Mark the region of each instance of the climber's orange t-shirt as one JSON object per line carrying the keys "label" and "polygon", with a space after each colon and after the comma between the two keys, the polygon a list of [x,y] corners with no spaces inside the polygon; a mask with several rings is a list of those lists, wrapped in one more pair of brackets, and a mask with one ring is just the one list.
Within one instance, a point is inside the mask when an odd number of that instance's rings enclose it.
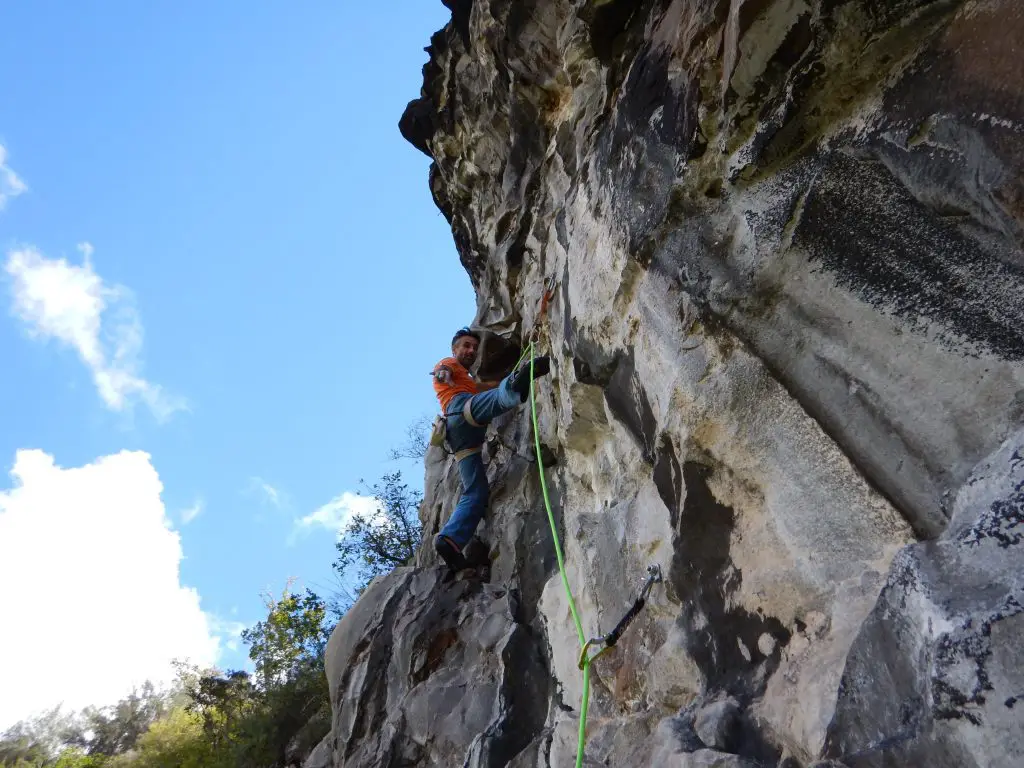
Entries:
{"label": "climber's orange t-shirt", "polygon": [[452,384],[445,384],[434,378],[433,383],[434,390],[439,400],[442,412],[447,413],[448,404],[457,395],[464,393],[478,394],[478,383],[472,378],[468,370],[454,357],[449,357],[440,361],[434,368],[434,372],[443,365],[452,372]]}

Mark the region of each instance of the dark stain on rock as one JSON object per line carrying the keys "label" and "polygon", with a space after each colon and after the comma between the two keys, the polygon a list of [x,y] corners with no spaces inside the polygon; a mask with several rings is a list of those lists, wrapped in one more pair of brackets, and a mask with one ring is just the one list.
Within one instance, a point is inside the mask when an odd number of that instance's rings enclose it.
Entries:
{"label": "dark stain on rock", "polygon": [[[762,693],[751,688],[755,677],[765,681],[779,664],[782,648],[790,641],[790,633],[778,619],[729,606],[729,597],[742,585],[742,575],[730,559],[730,538],[735,525],[735,513],[730,507],[717,503],[708,485],[713,468],[701,463],[687,460],[682,469],[685,500],[679,514],[674,537],[674,555],[668,579],[682,606],[680,620],[687,629],[686,649],[705,675],[708,691],[725,691],[744,700]],[[758,648],[758,639],[766,633],[775,639],[776,647],[767,658]],[[766,666],[766,673],[757,677],[751,671],[762,663]]]}
{"label": "dark stain on rock", "polygon": [[742,38],[761,14],[773,4],[773,0],[742,0],[739,8],[737,20],[738,30],[740,40]]}
{"label": "dark stain on rock", "polygon": [[474,249],[472,241],[465,228],[461,226],[452,226],[453,238],[461,263],[465,269],[475,289],[479,290],[486,271],[486,256],[478,252]]}
{"label": "dark stain on rock", "polygon": [[[986,662],[991,652],[980,635],[970,635],[958,637],[947,635],[940,639],[935,652],[935,664],[939,673],[932,680],[933,697],[932,712],[936,720],[964,719],[976,726],[981,725],[981,719],[975,708],[984,706],[986,699],[985,692],[993,689],[987,675]],[[962,690],[959,684],[943,679],[942,672],[956,667],[960,661],[970,659],[974,668],[974,678],[968,691]],[[962,678],[959,669],[956,677]]]}
{"label": "dark stain on rock", "polygon": [[450,10],[452,14],[450,24],[458,33],[463,43],[465,49],[469,50],[471,43],[469,31],[469,26],[473,0],[441,0],[443,5]]}
{"label": "dark stain on rock", "polygon": [[953,344],[956,337],[969,339],[1007,361],[1024,360],[1024,270],[986,255],[955,226],[921,204],[880,164],[859,161],[836,153],[808,192],[802,215],[794,232],[793,245],[806,251],[812,260],[834,274],[838,283],[883,312],[893,312],[924,332],[929,321],[939,323],[951,332],[947,342]]}
{"label": "dark stain on rock", "polygon": [[500,243],[504,241],[509,236],[513,224],[516,220],[517,216],[515,211],[508,211],[499,218],[495,226],[495,242]]}
{"label": "dark stain on rock", "polygon": [[448,195],[447,187],[441,174],[437,163],[435,162],[430,165],[428,176],[429,187],[434,202],[443,215],[448,224],[451,225],[454,217],[454,210],[452,202]]}
{"label": "dark stain on rock", "polygon": [[567,251],[569,250],[569,239],[567,230],[566,219],[567,216],[565,208],[561,208],[555,215],[555,231],[557,241],[562,248]]}
{"label": "dark stain on rock", "polygon": [[986,540],[993,540],[999,548],[1004,549],[1018,545],[1024,540],[1024,480],[1014,488],[1010,495],[993,503],[987,512],[981,515],[977,521],[957,537],[959,541],[973,547]]}
{"label": "dark stain on rock", "polygon": [[417,669],[413,670],[410,676],[415,686],[425,680],[442,665],[447,651],[458,643],[458,633],[456,628],[449,627],[439,631],[431,637],[427,647],[423,652],[425,656],[422,663]]}
{"label": "dark stain on rock", "polygon": [[518,337],[507,339],[496,334],[486,333],[481,351],[481,358],[476,375],[481,379],[491,380],[503,378],[511,372],[520,356],[520,347]]}
{"label": "dark stain on rock", "polygon": [[605,397],[611,411],[619,421],[623,423],[640,445],[644,459],[652,465],[655,460],[655,442],[657,434],[657,421],[654,416],[649,400],[636,372],[634,353],[630,348],[627,352],[620,354],[618,362],[604,391]]}
{"label": "dark stain on rock", "polygon": [[704,146],[698,127],[699,88],[697,80],[689,75],[670,72],[671,51],[666,47],[644,42],[640,46],[630,66],[610,119],[604,123],[594,144],[595,163],[607,174],[607,188],[612,190],[612,207],[616,219],[628,234],[628,251],[637,259],[648,262],[653,247],[647,242],[656,234],[668,215],[670,191],[678,176],[677,164],[681,160],[703,152]]}
{"label": "dark stain on rock", "polygon": [[648,42],[639,50],[623,85],[623,92],[616,105],[616,122],[621,129],[644,129],[658,108],[664,106],[669,89],[669,50],[663,47],[655,48]]}
{"label": "dark stain on rock", "polygon": [[569,296],[569,274],[568,263],[566,263],[563,269],[562,277],[560,281],[563,326],[562,330],[563,338],[563,352],[568,355],[573,355],[576,341],[575,327],[572,318],[571,306]]}
{"label": "dark stain on rock", "polygon": [[611,134],[610,158],[634,136],[648,134],[653,127],[653,139],[678,150],[683,157],[690,157],[690,150],[698,133],[698,110],[700,103],[699,84],[695,78],[670,73],[671,53],[667,47],[655,47],[649,42],[640,47],[622,87],[622,95],[616,104]]}
{"label": "dark stain on rock", "polygon": [[563,169],[569,178],[575,177],[578,171],[576,152],[576,143],[573,124],[567,120],[559,126],[555,135],[555,149],[563,164]]}
{"label": "dark stain on rock", "polygon": [[577,333],[573,360],[574,372],[580,383],[605,387],[610,383],[619,363],[619,357],[609,354],[598,345],[581,333]]}
{"label": "dark stain on rock", "polygon": [[[992,656],[992,626],[1024,611],[1016,595],[1010,593],[979,618],[967,616],[922,648],[919,631],[906,615],[915,610],[919,595],[955,610],[955,601],[944,593],[945,585],[934,580],[935,561],[950,559],[949,542],[929,542],[900,552],[892,565],[887,582],[871,615],[866,619],[850,651],[839,689],[835,714],[829,725],[823,755],[841,759],[855,766],[910,765],[925,764],[951,768],[972,763],[944,750],[963,748],[936,735],[936,721],[960,720],[982,727],[981,709],[993,688],[988,669]],[[881,667],[886,675],[876,674]]]}
{"label": "dark stain on rock", "polygon": [[605,387],[609,384],[619,364],[619,355],[608,351],[590,339],[586,333],[578,329],[572,317],[568,289],[569,280],[567,264],[561,282],[561,301],[563,309],[563,352],[572,359],[574,372],[577,380],[581,383]]}
{"label": "dark stain on rock", "polygon": [[682,471],[671,438],[663,433],[659,441],[653,475],[653,479],[660,496],[670,513],[671,524],[674,530],[678,527],[681,500],[682,496]]}
{"label": "dark stain on rock", "polygon": [[540,644],[526,626],[518,625],[500,651],[505,669],[516,670],[516,674],[505,676],[501,692],[502,716],[483,733],[486,744],[486,767],[491,768],[504,768],[542,732],[547,714],[546,707],[537,706],[538,702],[551,700],[553,694],[554,682],[544,656],[539,650]]}
{"label": "dark stain on rock", "polygon": [[612,0],[608,2],[587,4],[580,14],[589,31],[591,47],[596,57],[606,66],[611,65],[616,57],[616,40],[628,27],[630,21],[644,4],[631,0]]}
{"label": "dark stain on rock", "polygon": [[[701,748],[719,749],[728,754],[737,755],[758,766],[776,766],[782,753],[781,749],[773,745],[748,714],[739,708],[743,703],[733,698],[738,707],[722,713],[715,729],[715,744],[704,744],[697,735]],[[705,708],[721,700],[715,693],[697,697],[684,711],[682,719],[685,724],[686,717],[692,717],[695,725]]]}
{"label": "dark stain on rock", "polygon": [[[1009,462],[1011,470],[1015,470],[1019,465],[1024,464],[1024,455],[1022,455],[1021,450],[1017,448],[1012,455]],[[1024,391],[1018,392],[1018,397],[1024,396]]]}
{"label": "dark stain on rock", "polygon": [[603,386],[606,382],[602,382],[594,373],[587,361],[578,357],[572,357],[574,374],[577,381],[584,384],[593,385],[599,385]]}
{"label": "dark stain on rock", "polygon": [[532,206],[526,206],[526,212],[517,229],[515,240],[507,247],[505,258],[507,268],[506,272],[510,277],[515,275],[524,262],[528,250],[526,245],[533,222]]}
{"label": "dark stain on rock", "polygon": [[772,56],[767,65],[767,72],[762,77],[766,76],[770,77],[774,74],[776,80],[782,77],[784,73],[797,65],[802,57],[814,40],[814,33],[811,26],[812,13],[808,11],[800,14],[792,25],[781,43]]}

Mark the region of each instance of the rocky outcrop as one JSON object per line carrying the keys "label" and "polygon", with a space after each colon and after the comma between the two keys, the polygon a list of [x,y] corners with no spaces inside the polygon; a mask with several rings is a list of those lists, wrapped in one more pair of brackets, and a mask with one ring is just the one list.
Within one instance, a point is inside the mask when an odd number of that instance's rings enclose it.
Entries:
{"label": "rocky outcrop", "polygon": [[[554,362],[538,389],[539,432],[569,576],[587,636],[608,632],[629,605],[649,563],[660,563],[668,579],[614,650],[594,665],[586,764],[626,766],[1013,766],[1024,760],[1021,661],[1014,639],[1022,593],[1020,460],[1024,422],[1024,108],[1019,64],[1024,8],[1012,0],[647,0],[450,2],[452,21],[431,39],[422,92],[399,122],[405,138],[433,158],[429,185],[476,290],[487,373],[506,371],[531,331]],[[425,546],[414,565],[375,582],[336,629],[330,646],[334,765],[573,766],[581,689],[576,636],[556,568],[525,412],[495,422],[486,451],[492,487],[490,514],[478,533],[490,548],[490,569],[448,581]],[[428,537],[444,522],[459,492],[452,460],[434,448],[427,458],[422,518]],[[539,316],[545,285],[554,289],[545,321]]]}
{"label": "rocky outcrop", "polygon": [[1024,702],[1024,653],[1019,641],[1024,624],[1024,573],[1019,546],[1024,538],[1024,434],[1022,430],[975,470],[958,495],[949,526],[938,540],[908,547],[897,555],[875,609],[863,625],[847,661],[834,720],[830,726],[827,750],[853,768],[897,765],[927,765],[935,768],[1019,764],[1024,753],[1024,740],[1019,703]]}
{"label": "rocky outcrop", "polygon": [[400,568],[374,582],[334,630],[327,651],[327,669],[334,719],[330,742],[335,765],[505,765],[528,744],[542,726],[545,710],[536,703],[547,699],[550,687],[540,646],[527,627],[518,620],[519,602],[515,591],[469,579],[446,584],[442,568]]}
{"label": "rocky outcrop", "polygon": [[306,758],[302,764],[303,768],[330,768],[334,765],[333,754],[333,740],[329,733],[313,750]]}

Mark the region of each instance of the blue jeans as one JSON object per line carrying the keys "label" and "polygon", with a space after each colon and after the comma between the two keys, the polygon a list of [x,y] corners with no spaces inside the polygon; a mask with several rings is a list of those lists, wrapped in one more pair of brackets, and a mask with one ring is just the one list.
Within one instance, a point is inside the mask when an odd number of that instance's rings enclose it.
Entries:
{"label": "blue jeans", "polygon": [[[447,434],[450,447],[454,452],[482,446],[485,438],[486,426],[491,420],[521,404],[520,396],[510,388],[511,375],[501,381],[497,388],[474,395],[458,395],[450,402],[447,411]],[[489,488],[481,452],[477,452],[459,461],[459,469],[463,492],[452,514],[440,533],[454,541],[461,549],[468,543],[485,512],[489,501]],[[471,411],[473,417],[481,426],[475,427],[467,422],[461,414],[467,398],[472,398]]]}

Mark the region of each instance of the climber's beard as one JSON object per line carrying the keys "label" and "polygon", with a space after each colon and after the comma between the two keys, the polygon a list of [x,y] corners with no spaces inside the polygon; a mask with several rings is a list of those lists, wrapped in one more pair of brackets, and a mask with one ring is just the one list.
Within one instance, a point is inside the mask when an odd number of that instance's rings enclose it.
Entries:
{"label": "climber's beard", "polygon": [[475,351],[473,352],[464,352],[457,355],[457,359],[460,364],[468,370],[472,367],[476,360],[477,355]]}

